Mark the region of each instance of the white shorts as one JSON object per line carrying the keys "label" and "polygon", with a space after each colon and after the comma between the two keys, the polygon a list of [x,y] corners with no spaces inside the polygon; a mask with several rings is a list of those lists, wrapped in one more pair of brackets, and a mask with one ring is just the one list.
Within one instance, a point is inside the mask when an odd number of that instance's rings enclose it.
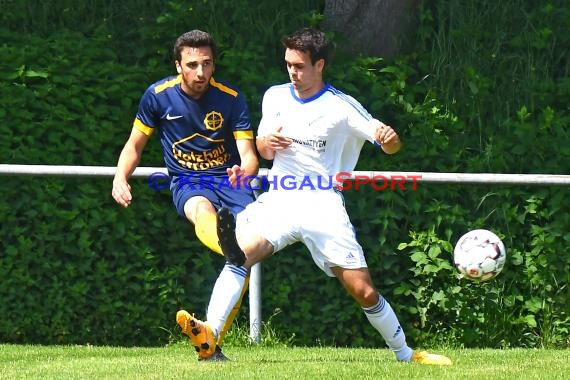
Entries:
{"label": "white shorts", "polygon": [[362,248],[356,239],[355,232],[345,208],[342,195],[335,190],[271,190],[260,195],[256,201],[247,205],[245,209],[237,215],[236,226],[236,233],[245,228],[248,232],[255,231],[272,244],[276,253],[285,247],[296,242],[303,242],[309,250],[315,263],[329,276],[335,277],[330,268],[336,266],[348,269],[354,269],[367,267]]}

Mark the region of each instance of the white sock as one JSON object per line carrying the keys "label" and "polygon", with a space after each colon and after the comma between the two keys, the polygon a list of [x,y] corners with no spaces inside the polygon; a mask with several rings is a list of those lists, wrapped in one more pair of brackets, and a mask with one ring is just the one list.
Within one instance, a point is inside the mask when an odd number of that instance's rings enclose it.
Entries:
{"label": "white sock", "polygon": [[217,337],[234,306],[238,301],[242,291],[247,273],[246,267],[237,267],[231,263],[226,263],[217,279],[213,289],[207,311],[207,321]]}
{"label": "white sock", "polygon": [[376,305],[368,308],[362,308],[369,321],[376,330],[378,330],[390,349],[394,352],[399,361],[410,361],[412,356],[413,350],[407,345],[405,335],[396,315],[388,302],[384,298],[380,296],[379,301]]}

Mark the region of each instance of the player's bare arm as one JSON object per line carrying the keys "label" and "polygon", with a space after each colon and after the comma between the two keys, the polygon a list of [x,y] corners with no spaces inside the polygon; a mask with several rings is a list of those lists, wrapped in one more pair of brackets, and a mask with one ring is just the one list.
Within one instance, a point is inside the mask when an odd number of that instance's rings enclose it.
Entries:
{"label": "player's bare arm", "polygon": [[286,136],[281,133],[282,127],[279,127],[273,132],[256,140],[257,148],[261,156],[265,159],[269,160],[273,160],[275,156],[275,152],[286,149],[293,143],[292,139]]}
{"label": "player's bare arm", "polygon": [[[237,146],[240,156],[241,162],[241,166],[235,165],[231,168],[227,169],[229,179],[232,186],[236,186],[238,179],[244,180],[249,177],[258,175],[259,163],[252,140],[241,139],[236,141]],[[241,183],[242,187],[246,183]]]}
{"label": "player's bare arm", "polygon": [[375,138],[376,142],[380,144],[384,152],[388,154],[393,154],[399,151],[401,147],[401,142],[398,136],[392,127],[386,125],[381,122],[377,127],[375,133]]}
{"label": "player's bare arm", "polygon": [[113,199],[120,205],[124,207],[128,207],[132,200],[131,188],[128,182],[128,180],[138,164],[145,146],[149,138],[147,135],[135,128],[133,128],[130,136],[120,154],[113,182],[112,195]]}

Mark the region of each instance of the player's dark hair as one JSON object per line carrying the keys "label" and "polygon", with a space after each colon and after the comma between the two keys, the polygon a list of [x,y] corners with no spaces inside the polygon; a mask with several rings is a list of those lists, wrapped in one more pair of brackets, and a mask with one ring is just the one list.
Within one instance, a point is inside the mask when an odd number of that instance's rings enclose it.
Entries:
{"label": "player's dark hair", "polygon": [[329,56],[329,45],[324,32],[311,28],[306,27],[298,30],[290,35],[283,37],[281,41],[284,46],[289,49],[303,51],[301,52],[309,53],[311,59],[311,63],[313,64],[320,59],[324,59],[327,63]]}
{"label": "player's dark hair", "polygon": [[195,48],[204,47],[209,47],[211,48],[214,61],[216,60],[217,56],[217,49],[215,41],[212,36],[208,33],[200,30],[192,30],[185,33],[178,37],[174,45],[174,55],[176,60],[181,61],[181,52],[184,47],[191,47]]}

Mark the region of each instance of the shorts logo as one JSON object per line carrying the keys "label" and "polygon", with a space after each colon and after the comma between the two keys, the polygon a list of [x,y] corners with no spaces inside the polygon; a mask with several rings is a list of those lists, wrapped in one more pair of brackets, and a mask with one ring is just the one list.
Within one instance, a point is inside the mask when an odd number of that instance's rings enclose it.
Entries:
{"label": "shorts logo", "polygon": [[346,263],[355,263],[356,261],[356,259],[354,255],[350,252],[349,252],[346,257],[346,259],[345,257]]}

